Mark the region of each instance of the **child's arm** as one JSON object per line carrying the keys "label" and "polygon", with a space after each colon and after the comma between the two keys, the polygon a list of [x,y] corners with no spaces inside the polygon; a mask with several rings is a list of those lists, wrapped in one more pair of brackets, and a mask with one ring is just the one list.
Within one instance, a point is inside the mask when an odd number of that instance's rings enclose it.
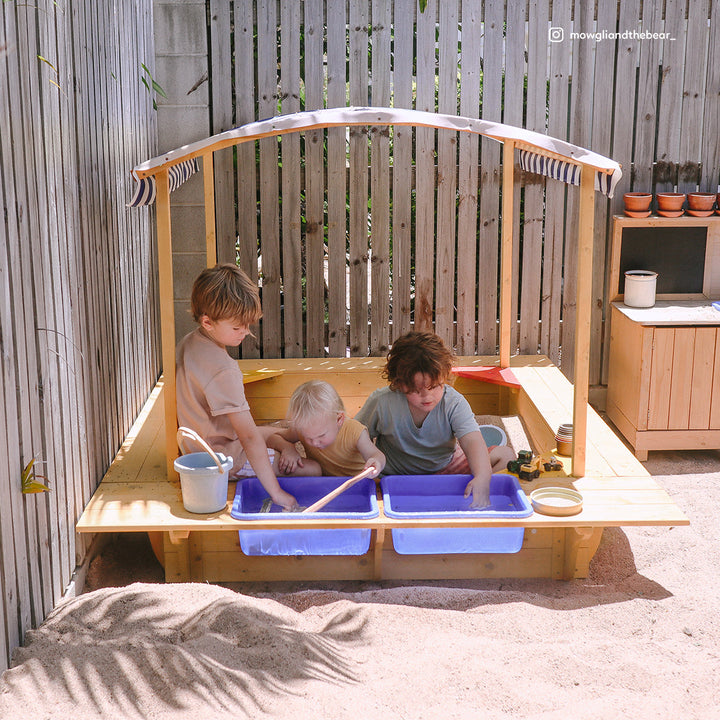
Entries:
{"label": "child's arm", "polygon": [[296,431],[291,428],[285,428],[274,426],[259,426],[259,430],[268,448],[272,448],[279,453],[279,457],[277,461],[277,467],[281,474],[293,474],[297,468],[304,466],[304,458],[296,449],[295,444],[299,439]]}
{"label": "child's arm", "polygon": [[259,480],[274,502],[287,509],[294,509],[297,505],[296,499],[281,488],[268,458],[267,448],[262,435],[255,423],[249,410],[228,414],[230,421],[244,449],[248,459]]}
{"label": "child's arm", "polygon": [[473,478],[468,484],[463,495],[467,498],[472,492],[473,498],[471,508],[484,508],[490,505],[489,487],[492,471],[486,444],[480,430],[470,432],[457,439],[468,461]]}
{"label": "child's arm", "polygon": [[365,460],[365,468],[374,467],[376,472],[370,477],[377,477],[383,469],[386,463],[386,457],[375,445],[370,439],[367,429],[364,429],[359,438],[358,437],[357,448]]}

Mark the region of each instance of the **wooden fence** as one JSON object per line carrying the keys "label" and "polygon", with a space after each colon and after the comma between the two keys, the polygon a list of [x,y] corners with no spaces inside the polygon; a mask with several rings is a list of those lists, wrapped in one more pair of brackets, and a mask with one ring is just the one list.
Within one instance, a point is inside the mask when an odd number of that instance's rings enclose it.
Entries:
{"label": "wooden fence", "polygon": [[[156,119],[151,96],[141,81],[142,63],[153,69],[153,21],[151,0],[61,3],[40,0],[36,3],[5,2],[0,5],[0,216],[0,464],[0,668],[4,670],[27,629],[38,624],[64,593],[87,548],[76,544],[75,524],[160,372],[155,254],[150,214],[125,208],[131,193],[130,167],[155,152]],[[32,459],[51,492],[22,494],[21,472]]]}
{"label": "wooden fence", "polygon": [[[602,384],[607,242],[612,214],[622,211],[622,193],[631,189],[716,190],[719,171],[720,3],[625,0],[592,4],[563,0],[501,3],[478,0],[429,0],[422,14],[415,0],[331,0],[227,2],[208,0],[209,48],[206,67],[175,62],[172,83],[179,91],[167,104],[178,117],[202,79],[209,79],[209,116],[212,133],[281,113],[344,105],[390,105],[500,120],[565,139],[620,161],[626,173],[613,202],[598,201],[596,224],[594,306],[591,318],[592,346],[591,384]],[[411,327],[433,327],[462,354],[495,352],[497,344],[497,288],[500,209],[500,149],[494,141],[429,130],[384,132],[372,127],[367,132],[335,130],[262,141],[216,158],[218,257],[238,261],[262,283],[264,314],[259,345],[243,344],[243,354],[269,356],[382,354],[395,336]],[[516,246],[515,350],[525,353],[545,352],[572,378],[572,353],[562,354],[563,338],[573,335],[576,250],[565,231],[577,222],[577,193],[555,182],[528,177],[516,191],[516,215],[521,216]],[[188,239],[175,264],[188,276],[179,285],[177,327],[187,331],[187,297],[192,277],[203,265],[204,232],[200,215],[196,227],[184,225]],[[177,28],[188,9],[186,0],[174,4]]]}

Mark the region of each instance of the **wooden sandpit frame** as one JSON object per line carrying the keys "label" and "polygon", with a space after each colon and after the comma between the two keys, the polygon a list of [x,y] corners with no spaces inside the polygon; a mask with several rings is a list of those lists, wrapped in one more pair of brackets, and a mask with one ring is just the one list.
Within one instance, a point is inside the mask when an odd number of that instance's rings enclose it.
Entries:
{"label": "wooden sandpit frame", "polygon": [[[577,322],[574,346],[575,383],[574,388],[545,356],[511,357],[511,308],[515,150],[519,150],[523,169],[580,185],[576,306],[578,317],[590,315],[595,189],[611,194],[622,172],[616,162],[581,148],[534,132],[477,119],[390,108],[338,108],[287,115],[253,123],[174,150],[135,167],[133,174],[140,183],[133,204],[157,203],[160,302],[164,376],[118,456],[77,524],[78,532],[117,532],[148,531],[165,566],[167,580],[248,580],[381,579],[492,577],[585,577],[605,526],[687,524],[688,520],[588,404],[590,324]],[[543,475],[543,484],[562,484],[578,488],[585,497],[582,513],[565,519],[536,514],[523,520],[460,520],[450,523],[434,520],[391,520],[382,513],[375,520],[261,520],[252,522],[252,528],[339,527],[362,524],[373,530],[370,552],[364,557],[245,557],[238,547],[238,529],[248,526],[231,518],[228,510],[206,516],[188,514],[183,508],[173,463],[176,456],[175,351],[170,193],[202,163],[208,267],[216,263],[213,152],[242,143],[301,131],[358,125],[373,126],[403,125],[475,133],[503,143],[499,356],[459,358],[459,364],[512,372],[510,382],[497,384],[461,378],[455,386],[468,397],[476,413],[500,412],[521,415],[537,452],[552,451],[557,425],[571,420],[574,426],[573,451],[561,472]],[[382,385],[378,358],[243,360],[239,363],[249,380],[263,380],[246,386],[252,412],[258,423],[280,419],[293,387],[316,374],[334,383],[354,413],[371,390]],[[420,527],[521,525],[526,528],[523,549],[514,555],[400,556],[393,552],[388,531],[400,525]],[[594,438],[588,443],[589,424]],[[229,504],[235,492],[231,482]]]}

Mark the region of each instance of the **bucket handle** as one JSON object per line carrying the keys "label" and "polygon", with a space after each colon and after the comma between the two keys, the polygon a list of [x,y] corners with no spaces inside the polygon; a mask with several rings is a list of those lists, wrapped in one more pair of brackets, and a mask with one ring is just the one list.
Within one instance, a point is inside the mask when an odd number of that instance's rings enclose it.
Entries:
{"label": "bucket handle", "polygon": [[200,435],[190,428],[182,426],[178,428],[177,435],[177,443],[184,455],[186,451],[183,442],[183,437],[189,437],[201,445],[206,452],[210,455],[218,467],[218,471],[221,475],[225,472],[221,463],[217,455],[208,444]]}

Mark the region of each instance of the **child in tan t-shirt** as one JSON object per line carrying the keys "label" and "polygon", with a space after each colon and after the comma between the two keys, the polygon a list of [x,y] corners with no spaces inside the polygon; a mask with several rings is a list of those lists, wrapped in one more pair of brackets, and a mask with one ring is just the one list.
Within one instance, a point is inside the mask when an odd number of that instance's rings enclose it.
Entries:
{"label": "child in tan t-shirt", "polygon": [[322,474],[332,476],[353,476],[370,467],[375,468],[372,477],[376,477],[385,466],[385,456],[371,441],[366,428],[355,420],[347,417],[344,405],[336,390],[328,382],[313,380],[303,384],[296,389],[290,399],[287,416],[289,427],[283,429],[277,428],[274,434],[267,437],[267,445],[280,453],[278,465],[281,472],[291,473],[303,459],[294,445],[299,441],[302,445],[308,458],[317,461],[322,469]]}
{"label": "child in tan t-shirt", "polygon": [[[204,438],[212,448],[234,458],[231,477],[243,472],[249,461],[250,474],[256,475],[274,502],[288,509],[294,509],[297,505],[295,498],[280,487],[275,473],[282,474],[278,466],[280,457],[275,458],[275,470],[271,463],[272,457],[252,416],[244,393],[243,376],[237,362],[227,352],[227,346],[238,346],[250,332],[249,326],[259,320],[262,315],[258,289],[241,269],[232,264],[219,264],[202,272],[195,281],[191,297],[191,311],[199,327],[181,340],[176,349],[176,384],[177,412],[179,424],[190,428]],[[301,458],[295,463],[291,475],[318,475],[319,465]]]}

